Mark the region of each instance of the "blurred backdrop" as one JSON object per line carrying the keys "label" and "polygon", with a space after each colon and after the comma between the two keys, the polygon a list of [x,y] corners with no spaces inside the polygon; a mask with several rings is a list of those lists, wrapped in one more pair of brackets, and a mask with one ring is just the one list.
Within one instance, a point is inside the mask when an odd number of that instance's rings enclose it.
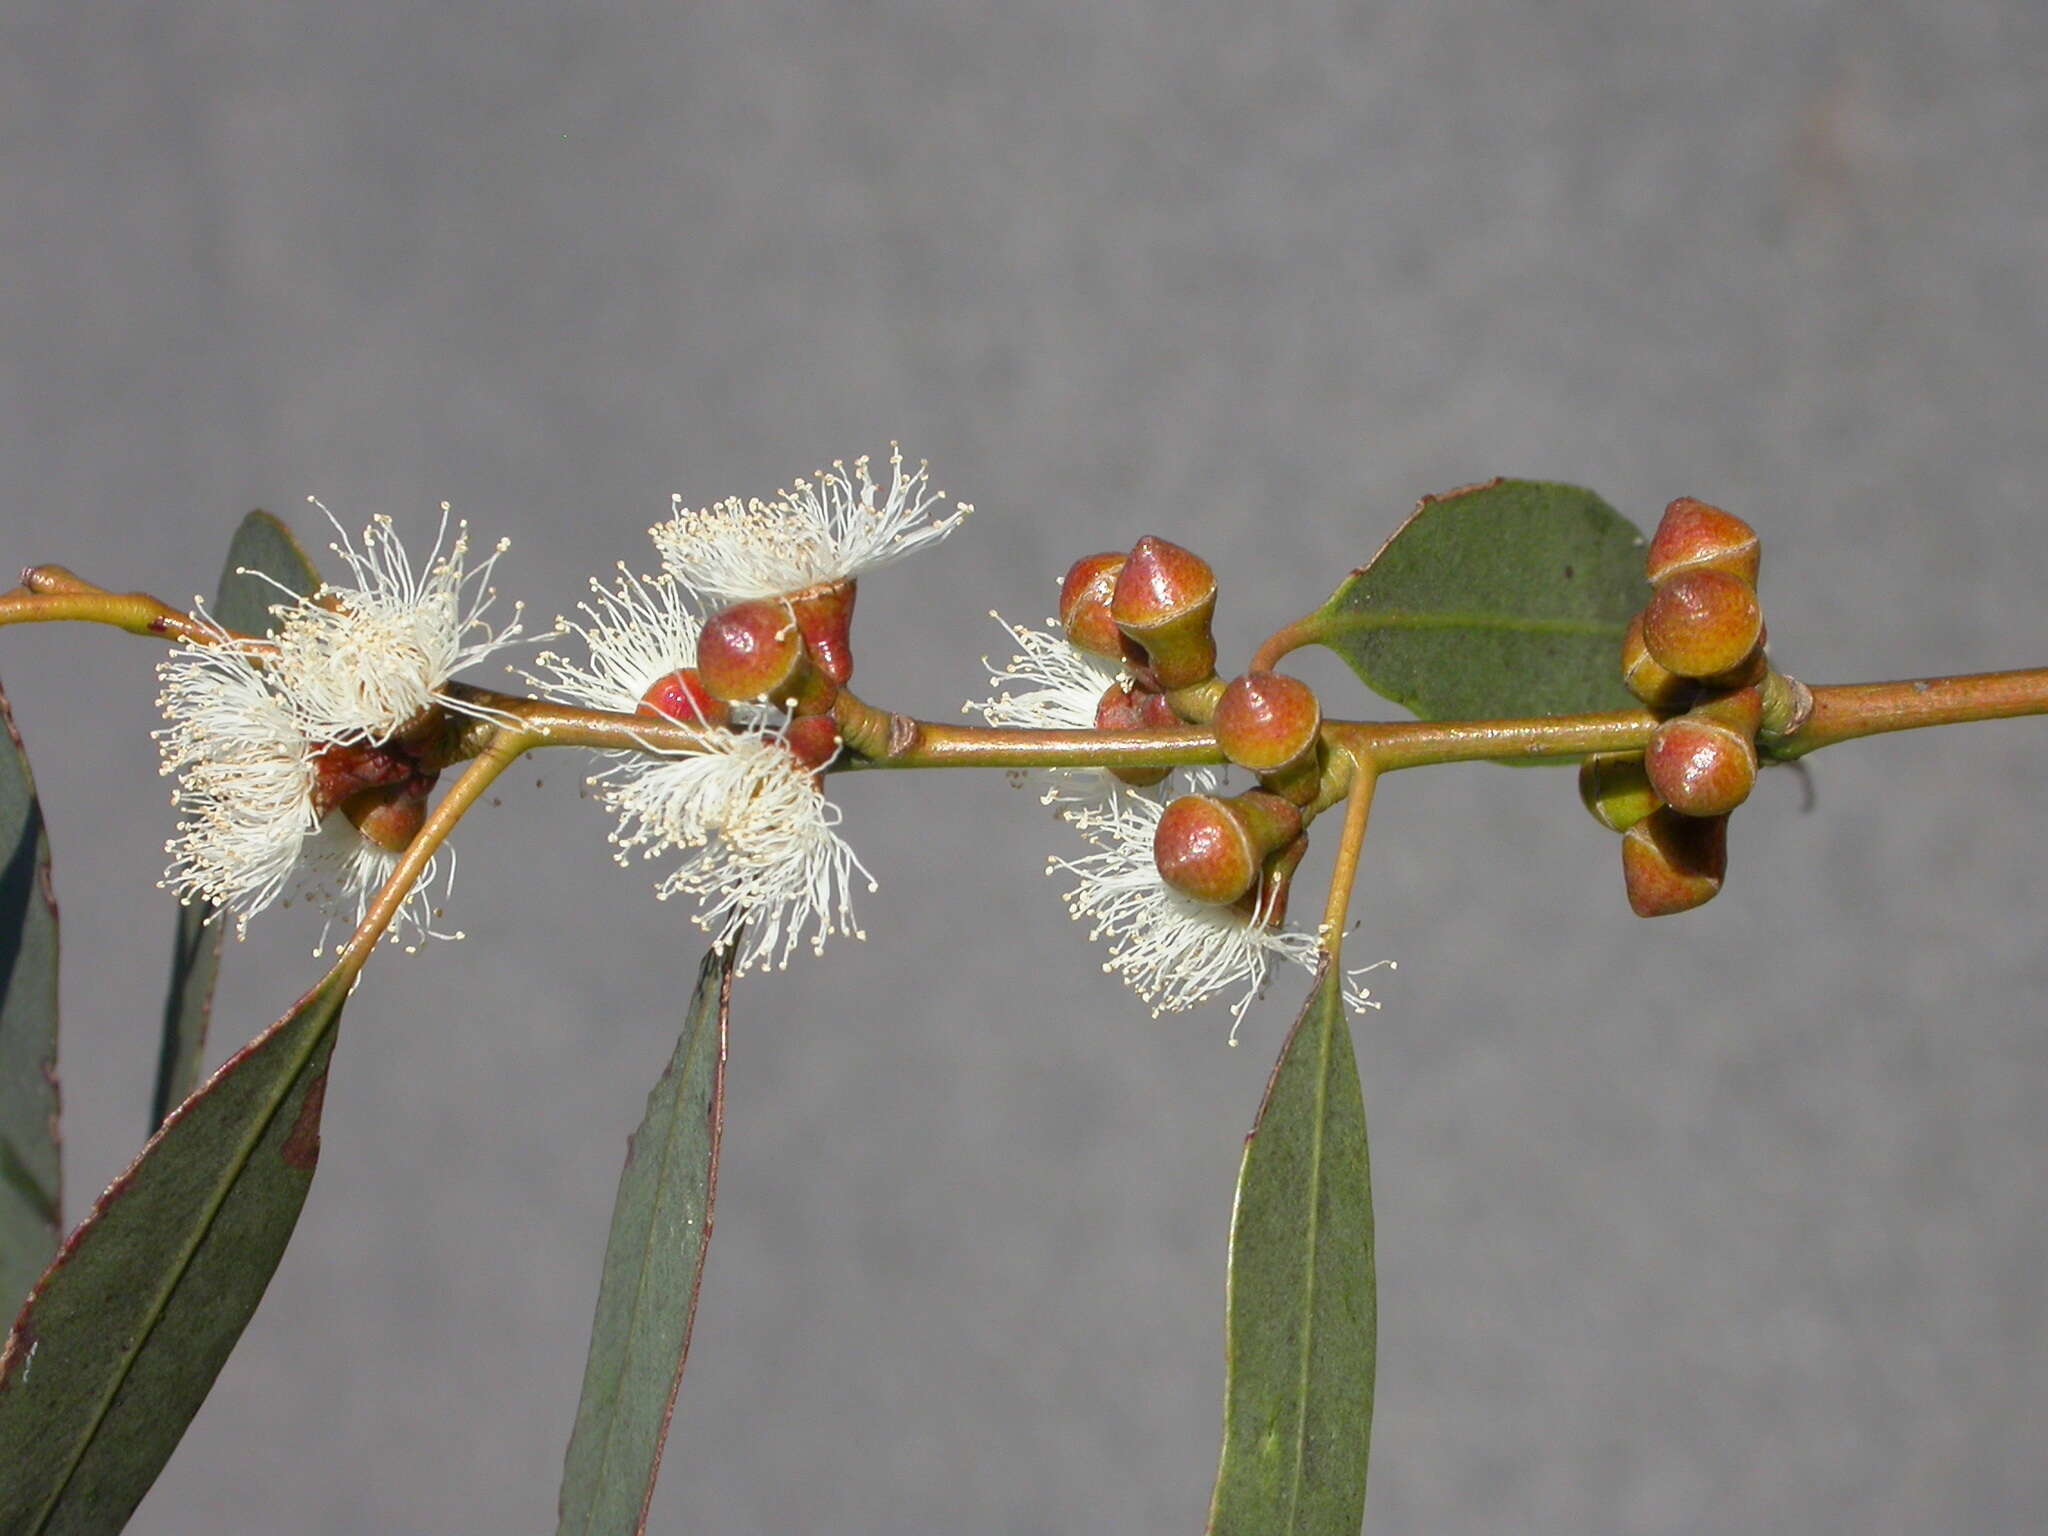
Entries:
{"label": "blurred backdrop", "polygon": [[[1222,571],[1225,658],[1321,598],[1424,494],[1500,472],[1589,483],[1647,527],[1676,493],[1716,499],[1760,525],[1775,652],[1815,682],[2048,662],[2045,12],[2025,1],[1309,4],[443,4],[76,0],[11,6],[0,41],[0,559],[65,561],[111,587],[210,593],[234,519],[260,504],[324,542],[303,498],[427,534],[440,499],[513,545],[499,581],[547,620],[620,558],[642,564],[669,501],[768,491],[819,462],[902,442],[980,515],[937,551],[864,581],[857,637],[864,694],[938,717],[987,692],[977,657],[1007,652],[985,610],[1037,619],[1070,559],[1153,531],[1197,548]],[[1356,1033],[1374,1134],[1383,1335],[1372,1532],[2020,1531],[2048,1523],[2048,1059],[2040,722],[1845,747],[1764,786],[1735,823],[1729,890],[1701,913],[1647,926],[1624,907],[1615,843],[1578,809],[1569,772],[1463,768],[1395,778],[1380,795],[1353,958],[1400,960]],[[1219,1431],[1225,1241],[1239,1145],[1302,984],[1285,977],[1230,1050],[1227,1009],[1156,1020],[1100,967],[1040,870],[1064,831],[998,774],[837,780],[851,834],[884,890],[861,909],[871,938],[738,989],[717,1233],[654,1528],[722,1532],[1152,1532],[1200,1527]],[[459,943],[375,965],[341,1031],[319,1182],[271,1293],[136,1525],[154,1532],[506,1532],[550,1525],[622,1145],[672,1044],[699,943],[644,869],[617,870],[569,757],[545,757],[460,834]],[[171,819],[151,744],[151,647],[82,630],[0,635],[0,667],[44,782],[64,918],[70,1217],[141,1144],[172,908],[154,888]],[[284,912],[231,952],[215,1015],[215,1059],[277,1014],[313,975],[311,916]],[[1369,710],[1340,667],[1311,662],[1315,682]]]}

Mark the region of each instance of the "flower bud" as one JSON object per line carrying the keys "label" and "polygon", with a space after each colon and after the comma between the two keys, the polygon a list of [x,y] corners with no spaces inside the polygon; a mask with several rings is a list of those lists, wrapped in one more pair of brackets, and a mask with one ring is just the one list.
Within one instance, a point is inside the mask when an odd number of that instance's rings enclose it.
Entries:
{"label": "flower bud", "polygon": [[657,681],[644,694],[636,712],[656,718],[665,718],[684,725],[722,726],[729,721],[730,711],[724,702],[712,697],[706,689],[696,668],[683,668]]}
{"label": "flower bud", "polygon": [[1595,754],[1582,762],[1579,775],[1579,793],[1589,813],[1602,825],[1620,834],[1657,810],[1660,800],[1646,773],[1641,754]]}
{"label": "flower bud", "polygon": [[1645,552],[1648,581],[1657,586],[1681,570],[1706,567],[1717,569],[1755,585],[1760,570],[1760,541],[1754,529],[1741,519],[1717,507],[1686,496],[1671,501]]}
{"label": "flower bud", "polygon": [[1643,615],[1639,613],[1630,620],[1622,645],[1622,673],[1624,685],[1648,708],[1661,711],[1682,708],[1694,693],[1694,686],[1688,679],[1680,677],[1652,658],[1645,644]]}
{"label": "flower bud", "polygon": [[364,838],[387,852],[402,852],[419,832],[426,818],[426,798],[436,782],[435,775],[413,775],[401,784],[362,791],[341,804],[341,811]]}
{"label": "flower bud", "polygon": [[1643,613],[1643,640],[1652,659],[1678,676],[1699,679],[1729,672],[1752,655],[1762,634],[1762,613],[1754,587],[1740,577],[1721,570],[1706,567],[1680,571],[1657,587]]}
{"label": "flower bud", "polygon": [[[1095,722],[1097,730],[1118,731],[1152,729],[1180,725],[1180,721],[1162,695],[1140,689],[1127,689],[1119,682],[1106,689],[1098,705]],[[1108,771],[1127,785],[1140,788],[1149,787],[1163,781],[1172,771],[1170,767],[1152,768],[1113,768]]]}
{"label": "flower bud", "polygon": [[355,743],[327,745],[316,754],[311,800],[315,812],[322,816],[367,791],[403,784],[417,772],[417,764],[410,755],[387,746]]}
{"label": "flower bud", "polygon": [[1628,829],[1621,842],[1625,890],[1632,910],[1641,917],[1672,915],[1704,904],[1720,892],[1726,873],[1726,817],[1688,818],[1664,807]]}
{"label": "flower bud", "polygon": [[810,714],[793,719],[787,726],[785,738],[789,751],[805,767],[815,770],[821,769],[832,760],[839,750],[842,739],[835,720],[830,714]]}
{"label": "flower bud", "polygon": [[1301,832],[1300,811],[1279,797],[1254,791],[1227,801],[1211,795],[1186,795],[1166,807],[1155,831],[1154,854],[1158,870],[1167,884],[1195,901],[1226,905],[1241,898],[1257,884],[1266,855],[1292,842]]}
{"label": "flower bud", "polygon": [[1316,693],[1306,684],[1288,675],[1256,671],[1236,678],[1223,691],[1210,720],[1219,746],[1231,761],[1257,774],[1276,773],[1305,759],[1318,742],[1322,717]]}
{"label": "flower bud", "polygon": [[803,642],[786,603],[769,600],[750,600],[733,605],[708,619],[698,641],[698,671],[703,686],[714,698],[729,702],[765,700],[778,704],[799,691],[804,658]]}
{"label": "flower bud", "polygon": [[1216,599],[1216,583],[1213,569],[1192,551],[1148,535],[1134,546],[1114,584],[1110,613],[1122,633],[1144,649],[1162,690],[1170,691],[1188,687],[1214,676],[1216,649],[1210,627]]}
{"label": "flower bud", "polygon": [[1695,711],[1663,722],[1654,732],[1642,761],[1650,784],[1671,809],[1687,817],[1722,817],[1746,801],[1756,782],[1759,760],[1752,739]]}
{"label": "flower bud", "polygon": [[1069,643],[1081,651],[1113,661],[1122,661],[1128,646],[1110,614],[1110,600],[1127,558],[1121,553],[1107,552],[1084,557],[1073,564],[1062,583],[1058,614]]}
{"label": "flower bud", "polygon": [[811,589],[790,598],[790,607],[801,641],[820,674],[834,686],[849,682],[853,669],[850,628],[858,587],[852,578]]}

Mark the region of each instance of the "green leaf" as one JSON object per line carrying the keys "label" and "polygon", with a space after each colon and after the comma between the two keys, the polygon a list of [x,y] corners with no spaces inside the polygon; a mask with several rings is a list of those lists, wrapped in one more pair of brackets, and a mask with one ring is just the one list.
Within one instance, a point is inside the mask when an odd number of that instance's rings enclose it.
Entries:
{"label": "green leaf", "polygon": [[58,997],[58,916],[51,883],[48,841],[30,770],[4,692],[0,692],[0,1310],[0,1318],[12,1311],[56,1252],[61,1226],[57,1061]]}
{"label": "green leaf", "polygon": [[1208,1530],[1215,1536],[1358,1536],[1363,1516],[1373,1400],[1376,1341],[1374,1238],[1364,1109],[1337,969],[1328,964],[1282,1049],[1246,1147],[1238,1185],[1229,1259],[1224,1435]]}
{"label": "green leaf", "polygon": [[[158,1070],[152,1099],[151,1126],[157,1126],[197,1083],[226,926],[210,903],[196,901],[181,908],[175,938],[170,981],[164,1010]],[[320,586],[319,574],[287,528],[272,515],[259,509],[245,516],[231,540],[211,613],[229,630],[260,635],[271,629],[270,606],[286,599],[277,587],[308,596]]]}
{"label": "green leaf", "polygon": [[173,1451],[261,1298],[300,1213],[315,1167],[328,1066],[347,985],[331,974],[287,1015],[256,1038],[175,1112],[70,1237],[23,1307],[0,1355],[0,1536],[114,1532],[122,1527]]}
{"label": "green leaf", "polygon": [[1601,498],[1584,488],[1537,481],[1500,479],[1425,499],[1368,564],[1352,573],[1324,606],[1303,623],[1308,638],[1336,649],[1368,687],[1426,719],[1478,719],[1594,712],[1633,706],[1620,680],[1619,653],[1625,627],[1647,598],[1640,532]]}
{"label": "green leaf", "polygon": [[640,1127],[629,1139],[604,1260],[589,1355],[560,1495],[558,1533],[642,1532],[690,1339],[712,1219],[723,1118],[724,1075],[733,950],[706,955],[678,1045],[652,1092]]}

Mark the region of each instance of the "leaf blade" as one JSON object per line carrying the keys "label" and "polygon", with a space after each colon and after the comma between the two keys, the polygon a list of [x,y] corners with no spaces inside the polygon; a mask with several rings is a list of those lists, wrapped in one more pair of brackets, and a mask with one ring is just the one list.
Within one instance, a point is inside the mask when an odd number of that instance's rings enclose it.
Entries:
{"label": "leaf blade", "polygon": [[1208,1528],[1212,1536],[1357,1536],[1363,1518],[1376,1352],[1376,1293],[1369,1162],[1363,1101],[1346,1021],[1339,973],[1328,962],[1281,1051],[1245,1150],[1233,1219],[1228,1286],[1224,1433]]}
{"label": "leaf blade", "polygon": [[[180,907],[174,942],[171,972],[164,1006],[157,1073],[152,1094],[151,1127],[157,1126],[197,1085],[225,933],[213,904],[198,900]],[[270,628],[270,607],[285,596],[278,588],[308,596],[320,587],[319,574],[286,525],[260,508],[243,518],[230,542],[211,613],[225,629],[261,635]]]}
{"label": "leaf blade", "polygon": [[1354,571],[1304,625],[1309,638],[1338,652],[1368,687],[1426,719],[1477,719],[1589,712],[1628,707],[1633,702],[1619,681],[1621,635],[1645,598],[1641,533],[1594,492],[1560,483],[1498,479],[1423,500],[1368,564]]}
{"label": "leaf blade", "polygon": [[616,1198],[576,1421],[567,1452],[558,1512],[559,1535],[642,1531],[686,1358],[712,1224],[723,1117],[723,1089],[733,950],[706,955],[678,1044],[631,1139]]}
{"label": "leaf blade", "polygon": [[69,1238],[24,1305],[0,1353],[0,1461],[11,1473],[0,1487],[0,1536],[119,1530],[167,1461],[261,1298],[299,1216],[317,1162],[327,1069],[348,985],[332,974],[228,1062],[172,1115]]}
{"label": "leaf blade", "polygon": [[51,884],[48,838],[32,776],[4,691],[0,691],[0,1308],[15,1307],[54,1256],[61,1236],[61,1162],[57,1068],[58,1030],[58,912]]}

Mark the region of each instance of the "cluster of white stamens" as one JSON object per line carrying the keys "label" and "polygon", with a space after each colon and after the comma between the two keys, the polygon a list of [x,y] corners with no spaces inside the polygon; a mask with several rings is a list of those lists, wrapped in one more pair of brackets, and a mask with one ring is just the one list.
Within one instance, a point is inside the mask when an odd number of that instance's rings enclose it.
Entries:
{"label": "cluster of white stamens", "polygon": [[[321,754],[331,747],[380,747],[432,705],[478,713],[445,691],[450,675],[512,640],[518,620],[495,632],[483,619],[493,599],[487,576],[505,546],[465,573],[466,536],[460,524],[450,544],[445,503],[439,532],[423,571],[416,574],[387,517],[374,520],[357,546],[343,530],[336,545],[356,585],[325,585],[309,598],[271,581],[288,600],[271,608],[276,623],[267,642],[232,638],[196,604],[194,617],[212,639],[176,649],[159,664],[161,707],[171,725],[158,733],[163,773],[179,776],[173,801],[182,814],[164,883],[182,897],[233,914],[239,933],[258,911],[299,897],[316,901],[334,922],[358,923],[400,859],[366,837],[335,806],[316,804]],[[426,937],[460,937],[435,931],[429,889],[441,865],[431,860],[407,894],[387,934],[410,949]]]}
{"label": "cluster of white stamens", "polygon": [[885,494],[872,480],[866,455],[855,460],[851,476],[842,462],[779,493],[774,501],[728,499],[702,509],[688,509],[678,496],[672,518],[650,530],[667,571],[704,601],[721,607],[739,601],[790,596],[809,588],[848,580],[947,536],[973,511],[965,502],[937,521],[928,521],[928,512],[944,498],[930,488],[926,463],[906,475],[900,447],[892,444],[891,480]]}
{"label": "cluster of white stamens", "polygon": [[437,540],[417,574],[388,517],[378,516],[363,533],[360,550],[323,505],[340,538],[330,547],[347,564],[354,586],[325,585],[309,600],[288,592],[294,601],[277,608],[276,658],[269,664],[308,738],[331,743],[385,742],[432,704],[471,714],[488,714],[443,691],[452,675],[512,642],[520,632],[518,604],[508,625],[495,630],[484,619],[496,596],[488,577],[507,545],[504,540],[474,569],[464,570],[468,546],[467,523],[457,523],[452,544],[448,540],[449,506],[443,502]]}
{"label": "cluster of white stamens", "polygon": [[[1049,859],[1048,874],[1064,870],[1080,882],[1065,898],[1074,920],[1091,922],[1089,938],[1108,940],[1111,955],[1102,969],[1118,975],[1159,1013],[1191,1009],[1217,993],[1239,989],[1233,1009],[1232,1044],[1247,1009],[1263,989],[1275,958],[1315,971],[1321,962],[1316,935],[1275,925],[1269,915],[1197,902],[1170,888],[1159,876],[1153,842],[1164,806],[1148,796],[1130,795],[1107,807],[1071,812],[1068,817],[1098,851],[1073,860]],[[1346,976],[1344,998],[1352,1008],[1378,1007],[1353,971]]]}
{"label": "cluster of white stamens", "polygon": [[[730,728],[706,728],[699,750],[670,754],[653,749],[605,754],[610,763],[590,780],[600,800],[620,818],[611,838],[622,864],[636,851],[644,859],[679,853],[682,862],[656,886],[662,900],[680,894],[698,900],[697,921],[721,948],[738,944],[737,971],[787,963],[801,937],[819,951],[833,932],[865,938],[852,913],[850,890],[856,872],[876,886],[837,830],[841,812],[820,793],[814,773],[790,752],[782,730],[756,711]],[[593,584],[597,605],[581,605],[587,623],[564,619],[561,627],[582,637],[591,657],[586,667],[550,653],[538,658],[553,676],[540,683],[592,708],[631,713],[658,683],[695,663],[700,624],[686,606],[679,582],[668,576],[645,580],[623,571],[612,589]]]}

